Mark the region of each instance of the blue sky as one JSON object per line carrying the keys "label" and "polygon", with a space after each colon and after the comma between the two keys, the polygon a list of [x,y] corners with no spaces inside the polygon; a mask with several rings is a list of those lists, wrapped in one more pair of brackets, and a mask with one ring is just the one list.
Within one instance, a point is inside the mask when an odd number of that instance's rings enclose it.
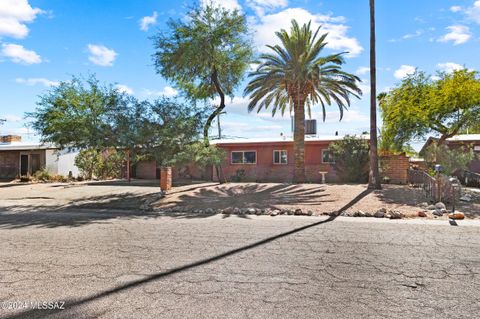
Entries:
{"label": "blue sky", "polygon": [[[174,96],[177,92],[172,85],[156,74],[152,62],[153,45],[149,37],[163,29],[168,18],[182,18],[190,1],[127,0],[0,0],[0,117],[8,120],[0,129],[0,134],[22,134],[27,141],[36,139],[31,130],[27,128],[24,113],[35,109],[38,96],[60,81],[67,80],[73,75],[93,73],[103,82],[112,83],[142,99],[153,99],[162,95]],[[401,1],[377,0],[377,29],[378,91],[386,90],[417,67],[433,74],[438,70],[450,71],[463,66],[476,70],[480,69],[480,1],[466,0],[405,0]],[[217,2],[229,8],[238,8],[247,15],[257,51],[263,51],[266,43],[275,43],[274,31],[289,27],[290,19],[295,18],[301,22],[312,20],[314,25],[322,25],[324,30],[329,32],[327,53],[349,51],[345,70],[360,75],[365,93],[362,99],[354,102],[342,121],[338,121],[338,112],[335,105],[329,109],[326,123],[322,123],[319,109],[314,109],[313,117],[319,120],[318,130],[320,134],[358,134],[368,129],[369,96],[368,92],[369,30],[368,0],[303,1],[285,0],[223,0]],[[241,137],[278,136],[282,133],[290,135],[290,118],[273,117],[268,113],[248,114],[246,110],[247,98],[242,97],[243,85],[232,100],[228,100],[227,113],[221,120],[224,133],[229,136]]]}

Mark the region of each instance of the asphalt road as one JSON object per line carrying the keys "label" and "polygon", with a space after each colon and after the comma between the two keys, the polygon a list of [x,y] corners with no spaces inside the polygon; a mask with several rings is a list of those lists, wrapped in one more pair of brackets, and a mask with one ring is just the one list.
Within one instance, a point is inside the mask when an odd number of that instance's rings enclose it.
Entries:
{"label": "asphalt road", "polygon": [[[477,318],[480,313],[480,223],[474,221],[458,222],[459,226],[451,226],[445,221],[396,221],[371,219],[303,217],[283,216],[275,217],[255,216],[248,218],[217,216],[205,218],[182,218],[120,214],[102,211],[103,218],[87,218],[99,212],[83,210],[60,213],[83,216],[84,223],[12,223],[0,223],[0,318]],[[66,309],[34,310],[39,307]],[[55,212],[46,218],[55,219]],[[12,213],[3,211],[0,215]]]}

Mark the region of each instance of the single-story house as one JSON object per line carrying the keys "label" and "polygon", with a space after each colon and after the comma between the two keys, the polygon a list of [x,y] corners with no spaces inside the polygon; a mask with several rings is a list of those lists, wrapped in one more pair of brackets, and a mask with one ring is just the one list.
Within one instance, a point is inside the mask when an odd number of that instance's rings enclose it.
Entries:
{"label": "single-story house", "polygon": [[[220,173],[224,175],[227,180],[270,182],[289,182],[293,181],[294,175],[294,145],[292,137],[279,137],[277,138],[237,139],[233,140],[218,140],[212,141],[212,143],[225,150],[227,155]],[[334,166],[334,160],[328,148],[330,143],[343,139],[343,136],[327,136],[317,137],[306,136],[305,141],[305,166],[307,182],[322,182],[323,176],[326,182],[334,182],[338,180]],[[213,180],[219,181],[215,170],[212,171]],[[362,136],[362,138],[368,139],[368,136]]]}
{"label": "single-story house", "polygon": [[70,174],[74,176],[78,176],[79,172],[78,168],[74,165],[76,155],[78,154],[78,150],[72,149],[61,149],[51,144],[34,143],[26,142],[22,142],[21,136],[11,135],[0,136],[0,179],[12,179],[21,176],[30,176],[39,170],[46,169],[50,174],[66,176]]}
{"label": "single-story house", "polygon": [[[468,170],[475,173],[480,173],[480,134],[460,134],[446,139],[445,145],[452,149],[457,149],[461,147],[465,147],[474,151],[478,158],[472,161],[468,166]],[[439,139],[430,136],[422,148],[419,154],[424,154],[427,148],[434,142]]]}

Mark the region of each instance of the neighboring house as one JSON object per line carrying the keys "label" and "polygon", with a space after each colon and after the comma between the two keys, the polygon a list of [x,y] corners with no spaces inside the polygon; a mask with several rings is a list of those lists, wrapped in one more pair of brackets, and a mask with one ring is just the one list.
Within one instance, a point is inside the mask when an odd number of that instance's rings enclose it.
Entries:
{"label": "neighboring house", "polygon": [[[260,182],[289,182],[293,181],[294,173],[294,144],[292,138],[280,137],[281,138],[257,139],[217,140],[211,142],[227,152],[227,158],[222,166],[222,172],[227,180],[255,181]],[[328,136],[324,137],[306,137],[305,142],[305,166],[307,182],[322,182],[322,171],[327,182],[333,182],[338,181],[334,167],[334,160],[329,150],[328,150],[330,143],[343,139],[345,137],[335,136]],[[212,171],[213,179],[218,180],[215,169]],[[361,138],[369,138],[365,136]]]}
{"label": "neighboring house", "polygon": [[[480,173],[480,134],[460,134],[462,135],[457,135],[453,137],[446,139],[445,143],[449,148],[454,149],[461,147],[465,147],[473,150],[478,158],[472,161],[468,166],[468,170],[475,173]],[[432,143],[438,139],[431,137],[430,136],[422,148],[419,154],[424,154],[426,150]]]}
{"label": "neighboring house", "polygon": [[70,173],[74,176],[78,176],[79,172],[78,168],[74,164],[78,151],[74,150],[60,149],[51,144],[32,143],[22,142],[21,137],[14,135],[0,136],[0,179],[12,179],[21,176],[30,176],[41,169],[45,169],[50,173],[56,175],[68,176]]}

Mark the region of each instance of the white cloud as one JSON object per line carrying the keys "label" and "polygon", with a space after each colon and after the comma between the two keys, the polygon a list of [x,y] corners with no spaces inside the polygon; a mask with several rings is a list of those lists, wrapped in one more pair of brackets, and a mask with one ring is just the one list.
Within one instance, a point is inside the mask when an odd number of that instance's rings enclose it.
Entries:
{"label": "white cloud", "polygon": [[440,38],[439,37],[438,41],[443,42],[447,42],[451,41],[456,45],[462,44],[467,42],[472,37],[472,33],[470,31],[469,27],[460,25],[453,25],[446,28],[449,32]]}
{"label": "white cloud", "polygon": [[355,37],[349,37],[347,34],[349,27],[344,24],[345,18],[340,16],[334,17],[330,15],[314,14],[302,8],[289,8],[277,13],[261,16],[254,20],[253,24],[253,28],[256,32],[255,37],[255,43],[261,51],[269,50],[264,46],[267,44],[277,44],[279,41],[273,34],[281,29],[290,30],[292,19],[296,19],[300,24],[312,22],[312,27],[316,28],[321,25],[322,27],[321,32],[329,34],[326,40],[328,43],[325,47],[338,51],[348,51],[347,57],[354,57],[359,55],[364,50]]}
{"label": "white cloud", "polygon": [[33,21],[39,13],[44,13],[40,8],[32,8],[28,1],[29,0],[0,0],[0,36],[7,36],[17,38],[25,38],[28,34],[29,30],[25,24]]}
{"label": "white cloud", "polygon": [[437,64],[438,69],[441,71],[448,73],[452,73],[456,70],[460,70],[464,68],[462,65],[455,63],[451,62],[447,62],[445,63],[441,63]]}
{"label": "white cloud", "polygon": [[370,72],[370,68],[368,67],[367,67],[361,66],[363,67],[359,67],[356,71],[355,74],[358,75],[364,75]]}
{"label": "white cloud", "polygon": [[406,65],[401,65],[399,69],[397,69],[394,73],[395,78],[400,79],[402,79],[408,75],[412,74],[414,73],[416,69],[414,66]]}
{"label": "white cloud", "polygon": [[140,29],[143,31],[148,31],[150,27],[151,26],[157,24],[158,13],[155,10],[152,15],[153,16],[147,16],[143,17],[140,21]]}
{"label": "white cloud", "polygon": [[33,64],[37,64],[42,62],[42,57],[33,51],[25,49],[22,45],[5,43],[2,46],[2,56],[9,58],[12,62],[20,64],[27,64],[25,65]]}
{"label": "white cloud", "polygon": [[132,95],[134,93],[133,89],[126,85],[122,84],[117,84],[116,86],[115,84],[115,89],[120,92],[123,93],[130,95]]}
{"label": "white cloud", "polygon": [[113,66],[113,62],[114,62],[118,54],[113,50],[106,47],[102,45],[90,44],[88,44],[88,50],[90,54],[89,57],[89,61],[93,63],[94,64],[101,66]]}
{"label": "white cloud", "polygon": [[288,1],[286,0],[247,0],[247,5],[254,10],[257,15],[261,16],[265,14],[265,11],[267,11],[278,8],[284,8],[288,6]]}
{"label": "white cloud", "polygon": [[173,97],[177,95],[178,95],[178,91],[175,89],[169,86],[167,86],[162,89],[164,90],[158,91],[146,89],[143,90],[143,95],[147,96],[148,97],[156,97],[160,96],[169,97]]}
{"label": "white cloud", "polygon": [[450,11],[455,13],[458,12],[462,11],[462,7],[460,6],[451,6],[450,9]]}
{"label": "white cloud", "polygon": [[224,8],[228,10],[237,10],[241,11],[242,10],[241,6],[238,2],[237,0],[201,0],[201,4],[204,6],[211,4],[215,6],[219,6]]}
{"label": "white cloud", "polygon": [[465,13],[469,19],[470,19],[475,22],[480,24],[480,0],[476,0],[478,1],[475,1],[472,7],[469,7],[465,9]]}
{"label": "white cloud", "polygon": [[58,86],[59,84],[59,82],[58,81],[54,81],[44,78],[16,78],[15,80],[17,84],[18,83],[27,85],[32,86],[39,84],[40,84],[46,87]]}

